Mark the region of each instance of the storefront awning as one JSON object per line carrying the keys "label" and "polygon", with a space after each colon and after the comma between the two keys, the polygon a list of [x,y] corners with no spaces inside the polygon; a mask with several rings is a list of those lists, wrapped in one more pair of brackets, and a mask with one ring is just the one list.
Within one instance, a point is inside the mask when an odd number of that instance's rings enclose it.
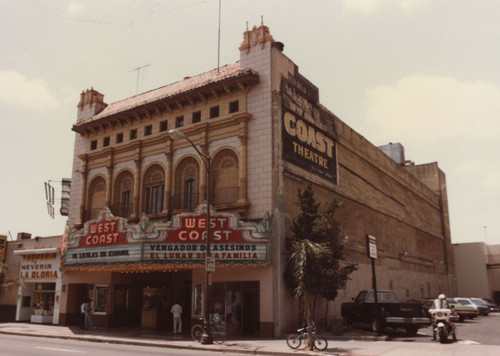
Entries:
{"label": "storefront awning", "polygon": [[60,248],[59,247],[55,247],[53,248],[33,249],[17,250],[13,251],[14,255],[25,255],[49,253],[56,253],[60,252]]}

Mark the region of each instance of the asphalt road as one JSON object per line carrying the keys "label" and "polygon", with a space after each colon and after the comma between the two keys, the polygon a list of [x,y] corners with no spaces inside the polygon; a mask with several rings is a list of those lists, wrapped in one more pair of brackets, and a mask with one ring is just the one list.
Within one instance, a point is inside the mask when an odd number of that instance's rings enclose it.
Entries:
{"label": "asphalt road", "polygon": [[[457,327],[457,343],[477,344],[488,345],[500,345],[500,313],[491,313],[487,316],[483,316],[477,317],[473,320],[467,319],[463,322],[456,323]],[[432,331],[430,327],[420,329],[416,337],[407,337],[404,331],[395,330],[397,331],[386,330],[386,333],[391,341],[425,342],[436,342],[431,340],[432,336]]]}
{"label": "asphalt road", "polygon": [[[19,356],[47,356],[72,355],[77,356],[94,355],[118,356],[135,355],[144,355],[153,356],[157,355],[166,356],[191,356],[194,354],[202,356],[213,356],[222,355],[221,352],[164,348],[162,347],[142,346],[95,342],[38,337],[10,335],[0,334],[0,356],[10,356],[14,355]],[[224,356],[242,356],[238,353],[224,352]]]}

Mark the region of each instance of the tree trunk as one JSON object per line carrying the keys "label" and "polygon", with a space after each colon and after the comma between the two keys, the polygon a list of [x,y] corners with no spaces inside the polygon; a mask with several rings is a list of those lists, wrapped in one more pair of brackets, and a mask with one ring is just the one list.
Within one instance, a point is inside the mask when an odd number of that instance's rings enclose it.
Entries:
{"label": "tree trunk", "polygon": [[327,329],[328,331],[328,324],[329,326],[328,319],[328,312],[329,300],[327,299],[325,308],[324,325]]}
{"label": "tree trunk", "polygon": [[312,351],[314,348],[314,342],[312,334],[312,328],[309,327],[313,325],[313,323],[311,317],[311,305],[310,300],[307,304],[307,312],[306,317],[307,329],[307,345],[308,349]]}

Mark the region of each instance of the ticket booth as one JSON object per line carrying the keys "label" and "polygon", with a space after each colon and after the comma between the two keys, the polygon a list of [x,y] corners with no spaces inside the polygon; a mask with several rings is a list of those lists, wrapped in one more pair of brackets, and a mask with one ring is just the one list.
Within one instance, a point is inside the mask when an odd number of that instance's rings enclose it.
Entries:
{"label": "ticket booth", "polygon": [[164,288],[150,288],[148,287],[143,289],[143,305],[141,319],[141,327],[146,328],[150,328],[157,329],[165,327],[165,315],[168,311],[168,300],[166,292]]}

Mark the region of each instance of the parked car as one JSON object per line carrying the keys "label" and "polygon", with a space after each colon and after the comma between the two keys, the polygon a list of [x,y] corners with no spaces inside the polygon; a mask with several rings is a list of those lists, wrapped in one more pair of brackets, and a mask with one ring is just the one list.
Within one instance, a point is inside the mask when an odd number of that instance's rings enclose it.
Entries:
{"label": "parked car", "polygon": [[[420,327],[426,327],[430,325],[430,320],[424,312],[420,303],[412,302],[401,302],[395,291],[391,290],[377,290],[377,298],[380,309],[381,323],[380,332],[386,327],[399,328],[405,328],[408,335],[415,335]],[[375,306],[375,294],[373,290],[366,290],[359,292],[356,298],[353,298],[353,302],[341,303],[341,314],[344,319],[344,325],[360,324],[364,326],[368,325],[372,331],[377,331],[377,312]]]}
{"label": "parked car", "polygon": [[467,301],[466,300],[463,304],[457,300],[459,298],[446,298],[447,302],[449,306],[453,308],[457,313],[459,317],[459,321],[464,321],[465,318],[469,318],[472,319],[479,315],[479,310],[474,305]]}
{"label": "parked car", "polygon": [[490,312],[500,312],[500,306],[489,299],[487,298],[478,298],[484,301],[490,308]]}
{"label": "parked car", "polygon": [[468,300],[472,303],[478,308],[479,312],[480,315],[487,316],[490,312],[490,308],[484,301],[479,298],[468,298]]}

